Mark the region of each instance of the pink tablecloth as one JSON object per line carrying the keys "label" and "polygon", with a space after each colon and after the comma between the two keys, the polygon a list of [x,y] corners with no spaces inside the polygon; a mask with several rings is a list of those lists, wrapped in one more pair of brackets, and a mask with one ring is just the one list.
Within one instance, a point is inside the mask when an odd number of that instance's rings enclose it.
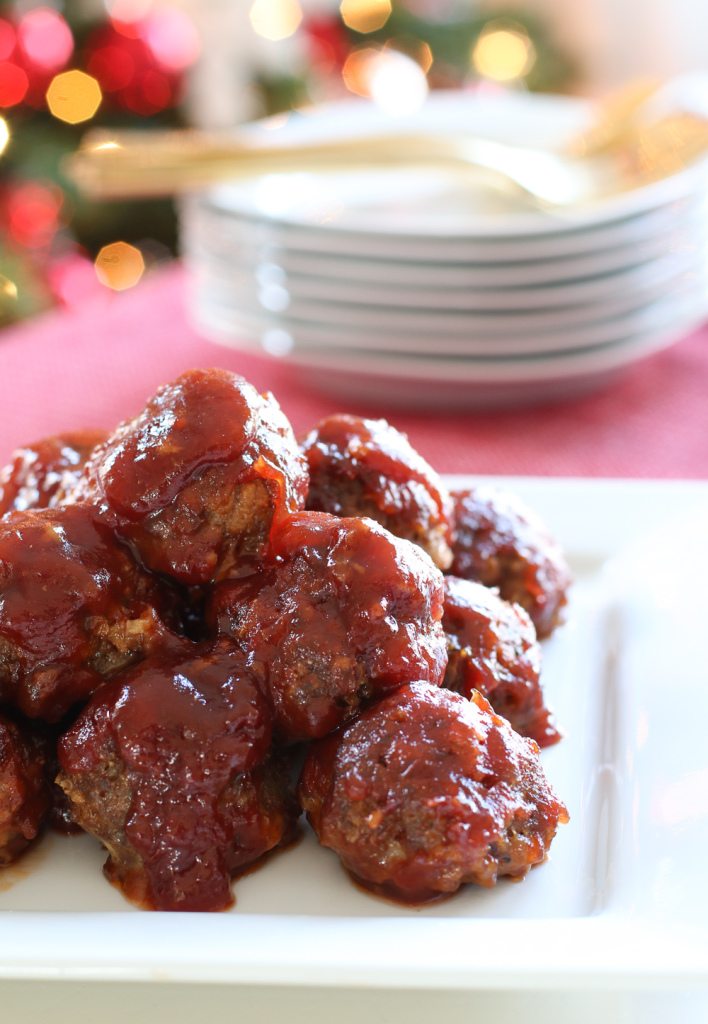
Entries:
{"label": "pink tablecloth", "polygon": [[[220,365],[240,372],[261,389],[272,389],[299,433],[339,404],[293,382],[286,366],[219,347],[197,336],[186,320],[183,298],[184,282],[181,269],[175,268],[149,279],[133,292],[91,304],[77,312],[53,314],[0,335],[0,459],[4,460],[15,445],[64,429],[85,426],[109,427],[136,410],[156,386],[189,367]],[[566,405],[508,412],[439,416],[395,413],[390,418],[410,436],[412,442],[440,471],[500,474],[708,478],[708,328],[629,371],[615,386],[597,395]],[[349,409],[386,416],[386,408]]]}

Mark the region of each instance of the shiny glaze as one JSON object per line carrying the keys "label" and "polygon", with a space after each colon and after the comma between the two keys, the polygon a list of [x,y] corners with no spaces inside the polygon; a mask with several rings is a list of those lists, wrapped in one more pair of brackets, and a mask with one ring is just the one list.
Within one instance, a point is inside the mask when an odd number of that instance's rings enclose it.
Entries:
{"label": "shiny glaze", "polygon": [[454,559],[450,570],[455,576],[480,582],[490,587],[497,587],[505,600],[520,604],[529,614],[540,638],[549,635],[561,620],[562,609],[567,602],[567,591],[571,581],[571,575],[562,552],[538,517],[513,494],[492,486],[478,485],[472,488],[453,492],[455,537],[453,547]]}
{"label": "shiny glaze", "polygon": [[474,692],[470,700],[423,683],[414,683],[391,694],[341,731],[311,746],[299,785],[300,800],[321,843],[337,852],[348,870],[364,884],[404,902],[420,903],[452,892],[467,881],[491,887],[501,875],[523,877],[531,866],[543,862],[559,822],[567,821],[567,811],[547,783],[535,743],[516,734],[506,721],[496,716],[483,696]]}
{"label": "shiny glaze", "polygon": [[16,859],[39,834],[50,806],[50,793],[45,771],[45,761],[43,747],[35,738],[5,717],[0,715],[0,867]]}
{"label": "shiny glaze", "polygon": [[121,535],[133,544],[148,568],[174,576],[186,585],[204,584],[221,575],[229,546],[229,518],[234,492],[248,483],[262,485],[267,495],[265,537],[273,520],[304,505],[308,476],[289,424],[271,394],[260,395],[247,381],[222,369],[191,370],[160,389],[136,418],[123,424],[94,452],[78,494],[99,504]]}
{"label": "shiny glaze", "polygon": [[405,436],[383,419],[375,420],[340,414],[323,419],[304,439],[302,447],[308,461],[310,480],[307,508],[343,516],[365,515],[375,519],[395,534],[420,544],[441,568],[447,568],[451,560],[449,545],[451,541],[451,504],[449,494],[438,475],[412,447]]}
{"label": "shiny glaze", "polygon": [[[282,784],[265,763],[271,743],[270,707],[238,654],[225,648],[196,654],[185,646],[156,655],[123,677],[107,685],[95,697],[59,744],[60,783],[72,797],[84,777],[83,799],[73,805],[79,823],[105,841],[112,855],[107,871],[129,897],[158,910],[216,910],[231,905],[230,878],[235,871],[258,858],[292,833],[292,814],[286,795],[269,791]],[[102,808],[99,790],[105,791]]]}
{"label": "shiny glaze", "polygon": [[63,499],[76,483],[91,452],[106,436],[105,432],[93,431],[78,431],[46,438],[20,448],[14,452],[10,463],[0,470],[0,514],[15,510],[23,511],[34,508],[53,507]]}
{"label": "shiny glaze", "polygon": [[156,600],[152,583],[89,507],[74,505],[60,508],[8,513],[0,522],[0,698],[13,704],[26,715],[57,721],[76,703],[85,698],[103,681],[103,670],[95,659],[109,629],[127,627],[118,642],[125,645],[123,664],[138,657],[161,628],[151,602]]}
{"label": "shiny glaze", "polygon": [[271,543],[278,563],[258,577],[221,585],[215,589],[209,618],[222,636],[235,640],[248,656],[249,664],[270,693],[280,735],[291,741],[323,736],[348,719],[371,700],[416,678],[439,684],[446,666],[445,640],[442,631],[442,575],[415,545],[395,537],[369,519],[341,519],[325,513],[305,512],[288,517],[274,532]]}
{"label": "shiny glaze", "polygon": [[526,612],[519,606],[503,601],[496,592],[480,584],[448,576],[445,580],[445,599],[443,624],[448,640],[448,665],[444,685],[468,698],[478,689],[490,702],[496,713],[508,719],[515,730],[532,738],[542,747],[553,744],[561,738],[551,714],[545,706],[540,682],[541,654],[534,628]]}

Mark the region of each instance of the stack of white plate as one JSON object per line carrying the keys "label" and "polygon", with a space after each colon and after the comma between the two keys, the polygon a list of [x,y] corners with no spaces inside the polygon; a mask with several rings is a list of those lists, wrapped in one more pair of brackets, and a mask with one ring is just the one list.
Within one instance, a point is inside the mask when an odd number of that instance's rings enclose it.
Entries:
{"label": "stack of white plate", "polygon": [[[192,274],[192,311],[200,330],[233,347],[264,352],[298,367],[313,384],[350,398],[433,407],[480,406],[560,398],[590,390],[630,364],[679,339],[708,316],[708,175],[704,166],[586,207],[545,212],[481,191],[470,172],[448,169],[357,170],[271,176],[218,188],[184,203],[183,250]],[[590,124],[591,110],[584,102],[565,98],[518,95],[485,95],[434,94],[418,113],[393,120],[375,107],[354,100],[256,127],[256,132],[279,132],[298,140],[377,132],[462,133],[535,146],[557,147]]]}

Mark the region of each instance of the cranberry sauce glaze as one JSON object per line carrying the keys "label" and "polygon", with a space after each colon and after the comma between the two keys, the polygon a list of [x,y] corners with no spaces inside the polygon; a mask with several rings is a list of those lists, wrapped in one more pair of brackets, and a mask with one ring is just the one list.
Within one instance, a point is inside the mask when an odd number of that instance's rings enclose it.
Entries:
{"label": "cranberry sauce glaze", "polygon": [[102,841],[109,853],[106,873],[135,902],[161,910],[219,910],[231,904],[230,876],[293,836],[298,810],[289,791],[285,764],[271,755],[271,713],[267,702],[237,653],[219,648],[196,655],[190,649],[157,655],[101,689],[59,744],[60,784],[69,799],[74,820]]}
{"label": "cranberry sauce glaze", "polygon": [[448,664],[444,685],[468,698],[477,689],[489,700],[496,713],[507,719],[516,731],[532,738],[542,747],[556,743],[561,737],[550,712],[545,706],[540,682],[541,654],[534,627],[528,615],[520,606],[503,601],[493,589],[448,575],[445,579],[445,599],[443,623],[448,643]]}
{"label": "cranberry sauce glaze", "polygon": [[466,882],[492,887],[500,876],[523,877],[533,865],[542,863],[559,824],[568,820],[567,811],[548,785],[535,742],[517,735],[505,720],[495,715],[487,701],[475,691],[470,700],[424,683],[414,683],[391,694],[339,732],[312,745],[304,766],[299,787],[301,801],[321,844],[334,850],[357,880],[381,893],[405,902],[424,902],[454,892]]}
{"label": "cranberry sauce glaze", "polygon": [[271,695],[280,736],[290,741],[323,736],[383,694],[417,678],[440,684],[446,669],[446,651],[442,623],[443,577],[417,546],[393,536],[372,520],[336,517],[325,513],[303,512],[293,515],[274,531],[272,542],[277,564],[258,576],[216,587],[210,611],[211,620],[222,636],[236,641],[248,658],[248,663]]}
{"label": "cranberry sauce glaze", "polygon": [[45,772],[45,762],[42,744],[33,736],[5,717],[0,715],[0,867],[16,859],[38,835],[50,806],[50,791]]}
{"label": "cranberry sauce glaze", "polygon": [[249,383],[225,370],[192,370],[160,389],[136,418],[122,425],[93,453],[74,497],[96,503],[121,537],[131,543],[148,569],[172,576],[185,585],[201,585],[239,572],[245,563],[261,560],[266,554],[270,530],[277,519],[304,506],[307,487],[307,471],[290,426],[272,395],[260,395]]}
{"label": "cranberry sauce glaze", "polygon": [[439,476],[412,447],[405,436],[384,420],[373,420],[345,415],[333,415],[321,421],[304,439],[302,447],[308,461],[310,480],[307,508],[343,516],[367,516],[377,521],[394,534],[419,544],[442,570],[449,568],[453,557],[450,547],[452,537],[450,496]]}
{"label": "cranberry sauce glaze", "polygon": [[526,507],[514,494],[489,485],[479,485],[472,488],[453,492],[455,538],[453,547],[454,559],[450,571],[456,576],[498,588],[503,599],[520,605],[526,610],[534,624],[539,638],[547,637],[562,620],[562,611],[567,602],[567,591],[571,581],[571,574],[560,548],[534,512]]}
{"label": "cranberry sauce glaze", "polygon": [[142,571],[106,525],[87,507],[77,505],[7,514],[0,521],[0,699],[13,705],[26,715],[57,722],[75,703],[86,699],[104,679],[139,658],[159,640],[162,628],[154,608],[158,601],[152,580]]}
{"label": "cranberry sauce glaze", "polygon": [[93,449],[106,437],[105,433],[96,431],[79,431],[46,438],[18,449],[14,452],[10,463],[0,471],[0,515],[15,509],[22,511],[34,508],[54,507],[62,502],[69,491],[73,490]]}

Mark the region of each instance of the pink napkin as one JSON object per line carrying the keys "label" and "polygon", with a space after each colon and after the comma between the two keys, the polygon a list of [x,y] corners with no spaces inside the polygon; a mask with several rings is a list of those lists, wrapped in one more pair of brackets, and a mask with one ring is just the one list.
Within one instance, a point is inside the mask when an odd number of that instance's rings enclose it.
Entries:
{"label": "pink napkin", "polygon": [[[0,460],[4,461],[16,445],[62,430],[92,426],[108,428],[137,411],[144,399],[158,386],[189,367],[219,365],[241,373],[259,388],[272,390],[300,433],[324,415],[341,409],[342,404],[305,387],[283,364],[223,348],[200,338],[187,322],[184,307],[185,277],[180,267],[153,276],[130,293],[106,296],[75,312],[57,312],[0,334]],[[381,406],[343,410],[389,417],[436,468],[443,472],[534,475],[681,478],[708,478],[708,328],[626,372],[624,377],[602,393],[561,405],[490,413],[443,415],[392,412]]]}

